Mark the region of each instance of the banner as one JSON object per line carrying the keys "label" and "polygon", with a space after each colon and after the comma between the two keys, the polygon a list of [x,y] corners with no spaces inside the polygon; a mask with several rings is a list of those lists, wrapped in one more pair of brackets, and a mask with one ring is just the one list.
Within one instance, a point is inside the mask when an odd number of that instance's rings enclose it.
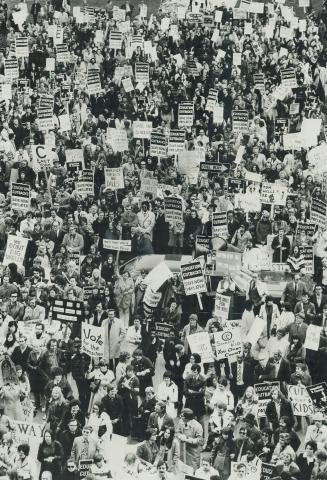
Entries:
{"label": "banner", "polygon": [[105,168],[105,187],[113,190],[123,189],[125,186],[124,182],[123,169],[122,167],[118,167],[116,168]]}
{"label": "banner", "polygon": [[313,406],[312,401],[307,391],[305,386],[301,385],[288,385],[288,398],[292,403],[294,415],[299,416],[304,416],[304,417],[313,415],[314,411],[314,407]]}
{"label": "banner", "polygon": [[223,295],[217,292],[216,293],[215,300],[215,304],[214,315],[223,320],[227,320],[229,315],[230,302],[231,298],[230,296]]}
{"label": "banner", "polygon": [[304,344],[304,348],[309,349],[314,351],[318,351],[319,347],[320,340],[320,336],[322,329],[322,327],[315,325],[310,324],[308,327],[306,331],[306,335]]}
{"label": "banner", "polygon": [[249,115],[248,111],[244,110],[233,110],[232,113],[232,120],[233,132],[236,133],[248,133],[248,129]]}
{"label": "banner", "polygon": [[28,211],[30,208],[30,185],[23,184],[17,183],[12,183],[11,188],[11,209],[14,210]]}
{"label": "banner", "polygon": [[25,255],[28,243],[28,239],[24,237],[20,237],[13,235],[8,235],[5,253],[3,261],[3,265],[7,265],[14,262],[18,266],[22,266],[25,258]]}
{"label": "banner", "polygon": [[268,382],[257,384],[254,385],[255,394],[257,395],[258,399],[258,416],[259,418],[266,417],[266,409],[267,405],[271,399],[271,390],[275,387],[276,387],[280,388],[280,384],[279,380],[274,382]]}
{"label": "banner", "polygon": [[57,320],[63,322],[71,322],[75,323],[81,319],[82,313],[82,302],[78,301],[60,300],[56,299],[52,308],[52,319]]}
{"label": "banner", "polygon": [[199,260],[196,260],[192,262],[181,266],[181,274],[186,295],[192,295],[204,292],[208,291],[207,290],[206,284],[201,264]]}
{"label": "banner", "polygon": [[164,200],[165,217],[165,221],[174,223],[177,222],[183,222],[183,206],[182,201],[180,198],[172,197],[166,197]]}
{"label": "banner", "polygon": [[194,110],[194,106],[193,102],[181,102],[178,107],[178,127],[181,128],[191,128],[193,125]]}
{"label": "banner", "polygon": [[235,358],[243,353],[243,342],[242,340],[241,329],[238,327],[232,329],[214,333],[214,339],[215,343],[216,355],[218,360],[232,357]]}
{"label": "banner", "polygon": [[213,353],[210,341],[209,332],[199,332],[187,336],[187,340],[192,353],[198,353],[201,357],[201,363],[209,363],[213,361]]}
{"label": "banner", "polygon": [[105,249],[118,251],[131,252],[131,240],[119,240],[107,239],[103,239],[103,248]]}
{"label": "banner", "polygon": [[81,339],[82,343],[81,352],[85,353],[91,357],[104,357],[105,331],[104,327],[99,327],[82,322],[81,329]]}
{"label": "banner", "polygon": [[212,215],[212,235],[227,239],[229,235],[228,233],[227,220],[227,212],[213,212]]}

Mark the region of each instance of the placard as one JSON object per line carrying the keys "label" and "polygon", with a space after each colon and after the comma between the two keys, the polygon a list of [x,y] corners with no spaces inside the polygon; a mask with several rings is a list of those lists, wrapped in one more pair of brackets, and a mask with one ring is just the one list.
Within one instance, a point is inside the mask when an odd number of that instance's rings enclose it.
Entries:
{"label": "placard", "polygon": [[228,231],[227,220],[227,212],[213,212],[212,215],[212,235],[227,239],[229,235]]}
{"label": "placard", "polygon": [[186,295],[192,295],[204,292],[208,291],[207,290],[206,284],[202,268],[200,261],[197,260],[181,266],[181,274]]}
{"label": "placard", "polygon": [[327,212],[327,203],[323,200],[316,198],[312,198],[311,202],[310,217],[310,221],[323,228],[324,229],[326,228]]}
{"label": "placard", "polygon": [[198,332],[187,336],[187,340],[192,353],[198,353],[201,357],[201,363],[211,363],[213,360],[213,353],[210,341],[209,332]]}
{"label": "placard", "polygon": [[131,240],[119,240],[107,239],[103,239],[103,248],[105,249],[119,251],[130,252],[131,250]]}
{"label": "placard", "polygon": [[133,134],[134,138],[141,139],[150,139],[152,131],[152,122],[146,121],[135,121],[133,124]]}
{"label": "placard", "polygon": [[145,84],[149,83],[149,64],[147,63],[142,62],[138,62],[136,63],[135,64],[135,82]]}
{"label": "placard", "polygon": [[111,30],[109,36],[109,44],[111,49],[120,50],[122,46],[122,32],[118,31],[115,31]]}
{"label": "placard", "polygon": [[79,472],[79,476],[80,480],[83,479],[89,474],[91,466],[93,463],[93,459],[85,459],[83,460],[79,460],[78,470]]}
{"label": "placard", "polygon": [[218,90],[214,89],[209,89],[206,105],[206,109],[207,111],[212,112],[217,102],[218,94]]}
{"label": "placard", "polygon": [[242,264],[242,254],[237,252],[217,251],[216,254],[216,271],[222,275],[240,271]]}
{"label": "placard", "polygon": [[28,37],[16,37],[15,42],[15,49],[16,57],[19,58],[23,57],[27,57],[29,56],[29,52]]}
{"label": "placard", "polygon": [[5,82],[13,83],[15,80],[19,78],[19,71],[18,62],[17,58],[14,58],[10,57],[12,58],[7,58],[4,60],[5,64],[4,72],[5,76]]}
{"label": "placard", "polygon": [[55,299],[52,309],[52,319],[57,320],[63,322],[69,322],[76,323],[81,319],[82,315],[82,302],[78,301],[67,300],[63,300]]}
{"label": "placard", "polygon": [[233,110],[232,115],[232,120],[233,132],[236,133],[248,133],[248,129],[249,115],[248,111],[242,110]]}
{"label": "placard", "polygon": [[91,325],[85,322],[82,322],[81,327],[81,340],[82,344],[81,347],[81,351],[86,354],[93,358],[96,357],[103,357],[105,353],[104,351],[105,341],[105,331],[104,327]]}
{"label": "placard", "polygon": [[166,137],[164,133],[152,131],[150,139],[150,154],[151,156],[162,157],[166,156],[167,152],[167,148]]}
{"label": "placard", "polygon": [[175,336],[175,329],[173,325],[167,323],[157,322],[156,322],[153,329],[151,331],[151,336],[154,337],[164,340]]}
{"label": "placard", "polygon": [[279,381],[276,381],[272,382],[268,382],[256,384],[254,386],[255,393],[258,398],[258,417],[261,418],[266,417],[266,409],[267,405],[271,399],[271,392],[274,387],[276,387],[280,390],[280,383]]}
{"label": "placard", "polygon": [[288,385],[288,400],[290,400],[292,404],[293,408],[294,415],[304,417],[310,416],[314,414],[314,409],[312,401],[309,395],[305,386],[301,385]]}
{"label": "placard", "polygon": [[81,174],[78,181],[75,186],[76,188],[77,193],[83,197],[92,196],[94,196],[94,174],[93,170],[82,170]]}
{"label": "placard", "polygon": [[21,211],[28,211],[30,208],[30,185],[23,184],[17,183],[12,183],[11,188],[11,209]]}
{"label": "placard", "polygon": [[168,155],[176,155],[177,153],[185,150],[185,130],[173,129],[169,131],[168,146]]}
{"label": "placard", "polygon": [[65,151],[66,157],[66,167],[69,172],[83,171],[84,167],[84,158],[83,149],[68,149]]}
{"label": "placard", "polygon": [[227,320],[229,315],[230,302],[231,298],[232,297],[228,296],[216,292],[215,301],[214,315],[218,317],[218,319],[225,320]]}
{"label": "placard", "polygon": [[285,69],[281,69],[281,72],[280,70],[281,75],[282,85],[285,87],[293,88],[297,88],[298,85],[296,77],[295,69],[293,68],[287,68]]}
{"label": "placard", "polygon": [[307,329],[306,331],[306,335],[304,344],[304,348],[315,351],[318,351],[320,342],[320,337],[322,329],[322,327],[315,325],[310,324]]}
{"label": "placard", "polygon": [[46,108],[44,109],[38,108],[37,113],[37,121],[39,129],[46,132],[53,129],[54,127],[54,122],[53,109],[52,107],[50,108]]}
{"label": "placard", "polygon": [[105,187],[113,190],[123,189],[125,185],[124,182],[123,169],[122,167],[118,167],[116,168],[105,168]]}
{"label": "placard", "polygon": [[166,197],[164,200],[165,217],[165,221],[174,223],[183,222],[183,206],[182,201],[180,198],[172,197]]}
{"label": "placard", "polygon": [[68,62],[70,59],[70,55],[67,44],[60,44],[56,45],[56,60],[59,62]]}
{"label": "placard", "polygon": [[110,144],[114,151],[115,152],[121,152],[128,151],[128,144],[127,133],[125,129],[110,128],[110,126],[107,130],[107,143]]}
{"label": "placard", "polygon": [[178,127],[181,128],[191,128],[193,125],[194,107],[193,102],[182,102],[179,104],[178,111]]}
{"label": "placard", "polygon": [[327,413],[327,386],[326,382],[323,382],[309,386],[305,387],[312,401],[313,407],[315,412],[317,411],[321,412],[325,414]]}
{"label": "placard", "polygon": [[24,262],[25,256],[26,251],[28,243],[28,238],[15,236],[9,234],[7,240],[6,248],[4,257],[3,261],[3,265],[7,266],[11,263],[15,263],[18,266],[22,266]]}
{"label": "placard", "polygon": [[241,331],[242,330],[238,327],[232,329],[214,333],[214,339],[215,343],[216,355],[218,360],[228,358],[235,358],[243,353],[243,345]]}
{"label": "placard", "polygon": [[288,193],[288,187],[280,184],[274,183],[263,182],[261,186],[261,195],[260,200],[262,204],[281,205],[285,207]]}

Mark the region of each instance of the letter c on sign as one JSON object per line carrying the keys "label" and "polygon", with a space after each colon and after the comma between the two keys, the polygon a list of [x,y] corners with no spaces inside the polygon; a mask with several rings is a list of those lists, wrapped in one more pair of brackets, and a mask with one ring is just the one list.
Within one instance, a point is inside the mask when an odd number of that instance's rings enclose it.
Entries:
{"label": "letter c on sign", "polygon": [[37,156],[41,159],[46,158],[46,154],[42,155],[40,154],[40,150],[44,150],[43,151],[44,154],[45,150],[43,146],[37,146],[36,148],[36,152]]}

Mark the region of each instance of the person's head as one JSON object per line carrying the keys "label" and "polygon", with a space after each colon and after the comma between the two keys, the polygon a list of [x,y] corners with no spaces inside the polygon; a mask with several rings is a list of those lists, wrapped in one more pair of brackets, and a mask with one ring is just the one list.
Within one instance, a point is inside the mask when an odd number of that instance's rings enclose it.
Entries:
{"label": "person's head", "polygon": [[280,432],[279,439],[279,443],[280,441],[281,446],[285,446],[289,444],[290,442],[290,434],[287,432]]}
{"label": "person's head", "polygon": [[187,423],[193,419],[194,415],[193,410],[188,408],[184,408],[181,413],[181,417],[185,424],[186,423]]}
{"label": "person's head", "polygon": [[320,412],[316,412],[313,416],[312,420],[316,427],[320,428],[321,427],[324,420],[324,415]]}
{"label": "person's head", "polygon": [[19,341],[19,345],[21,349],[25,348],[27,345],[27,337],[23,335],[22,334],[19,338],[18,343]]}
{"label": "person's head", "polygon": [[317,451],[315,457],[318,465],[321,469],[321,466],[327,462],[327,452],[325,449],[321,449]]}
{"label": "person's head", "polygon": [[22,444],[21,444],[17,447],[17,451],[20,458],[22,459],[26,458],[29,454],[30,450],[30,448],[29,444],[25,443]]}
{"label": "person's head", "polygon": [[48,470],[44,471],[43,471],[41,475],[41,479],[39,480],[52,480],[52,475],[51,471],[46,471]]}
{"label": "person's head", "polygon": [[305,318],[305,313],[301,311],[295,315],[295,322],[297,325],[301,325],[303,322]]}
{"label": "person's head", "polygon": [[52,442],[52,435],[50,431],[51,430],[45,430],[43,436],[44,443],[50,445]]}
{"label": "person's head", "polygon": [[160,478],[165,478],[168,470],[168,468],[167,464],[163,461],[160,460],[157,465],[157,470]]}
{"label": "person's head", "polygon": [[61,400],[63,396],[62,393],[61,388],[57,386],[54,386],[51,393],[51,397],[54,401],[58,401]]}
{"label": "person's head", "polygon": [[95,465],[99,468],[102,466],[103,462],[103,455],[99,453],[98,453],[94,455],[93,460]]}
{"label": "person's head", "polygon": [[318,448],[317,444],[315,441],[309,440],[311,441],[306,442],[305,447],[305,451],[307,456],[312,457],[313,457]]}
{"label": "person's head", "polygon": [[201,356],[197,353],[193,353],[190,357],[190,362],[192,365],[197,364],[201,364]]}
{"label": "person's head", "polygon": [[67,470],[71,472],[75,471],[77,468],[75,462],[73,458],[69,458],[67,461]]}
{"label": "person's head", "polygon": [[155,396],[155,392],[153,388],[154,387],[148,386],[150,387],[146,387],[145,392],[145,396],[147,400],[150,400],[154,398]]}
{"label": "person's head", "polygon": [[280,390],[276,387],[273,387],[271,391],[271,396],[272,400],[277,401],[279,401],[281,398],[281,394]]}
{"label": "person's head", "polygon": [[142,360],[143,355],[143,351],[140,349],[136,349],[133,355],[136,361],[138,361],[138,362]]}
{"label": "person's head", "polygon": [[71,433],[75,433],[78,429],[78,422],[75,418],[71,419],[68,423],[68,428]]}
{"label": "person's head", "polygon": [[198,320],[198,316],[195,314],[191,314],[189,317],[189,323],[191,327],[195,328],[197,325]]}
{"label": "person's head", "polygon": [[92,432],[92,427],[87,425],[85,425],[82,430],[82,436],[86,439],[88,439],[90,435]]}
{"label": "person's head", "polygon": [[254,446],[250,445],[246,448],[246,451],[247,461],[252,461],[255,457],[255,451]]}
{"label": "person's head", "polygon": [[201,366],[198,364],[193,364],[191,367],[191,374],[193,377],[197,377],[200,374],[201,370]]}
{"label": "person's head", "polygon": [[71,400],[69,405],[70,407],[70,411],[73,418],[79,413],[80,409],[80,404],[79,400],[75,399],[74,399],[72,400]]}

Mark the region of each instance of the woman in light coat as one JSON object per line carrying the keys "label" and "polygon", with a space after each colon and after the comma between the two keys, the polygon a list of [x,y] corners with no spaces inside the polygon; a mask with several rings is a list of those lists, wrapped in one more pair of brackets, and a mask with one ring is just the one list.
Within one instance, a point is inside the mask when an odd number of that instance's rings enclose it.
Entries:
{"label": "woman in light coat", "polygon": [[154,465],[156,466],[161,461],[166,462],[168,466],[168,472],[174,473],[174,475],[178,475],[179,471],[180,455],[180,446],[178,441],[175,437],[175,431],[173,427],[169,427],[165,429],[159,441],[159,451],[155,460]]}
{"label": "woman in light coat", "polygon": [[158,385],[157,396],[160,401],[166,402],[166,408],[167,414],[173,418],[176,418],[177,414],[176,408],[176,404],[178,401],[178,389],[176,385],[172,380],[172,374],[168,371],[166,371],[163,376],[163,381]]}
{"label": "woman in light coat", "polygon": [[106,362],[110,362],[110,360],[114,360],[118,359],[120,354],[121,344],[125,335],[125,330],[121,319],[114,316],[114,311],[108,311],[108,318],[103,320],[102,325],[105,331],[104,336],[104,358]]}
{"label": "woman in light coat", "polygon": [[119,313],[119,317],[122,321],[125,329],[127,329],[129,325],[130,314],[133,309],[135,299],[134,294],[134,281],[130,276],[129,272],[125,271],[122,276],[118,276],[114,289],[114,293],[117,306]]}

